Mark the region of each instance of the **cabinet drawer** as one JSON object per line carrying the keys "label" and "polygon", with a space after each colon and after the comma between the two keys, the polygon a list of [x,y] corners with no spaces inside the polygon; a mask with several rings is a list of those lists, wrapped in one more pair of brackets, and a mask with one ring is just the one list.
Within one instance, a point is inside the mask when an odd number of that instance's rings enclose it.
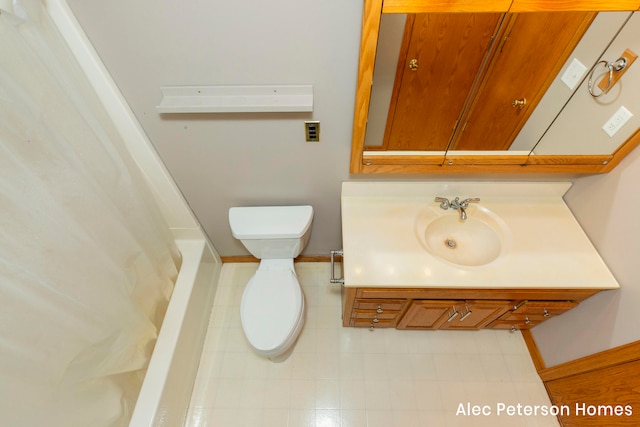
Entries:
{"label": "cabinet drawer", "polygon": [[548,319],[547,318],[541,317],[532,318],[525,315],[514,315],[509,317],[504,316],[488,325],[488,328],[497,329],[516,329],[520,330],[525,329],[529,329]]}
{"label": "cabinet drawer", "polygon": [[579,304],[573,301],[521,301],[515,305],[512,310],[504,314],[498,319],[487,327],[495,329],[529,329],[554,316],[559,315],[575,307]]}
{"label": "cabinet drawer", "polygon": [[395,319],[400,312],[396,310],[387,310],[380,313],[376,312],[376,310],[353,310],[351,317],[361,319],[371,319],[376,318],[381,320],[384,319]]}
{"label": "cabinet drawer", "polygon": [[367,310],[371,310],[379,312],[390,311],[390,310],[399,311],[407,304],[407,300],[401,299],[394,300],[386,299],[355,299],[353,306],[354,309]]}
{"label": "cabinet drawer", "polygon": [[407,303],[406,299],[375,299],[355,298],[351,312],[350,321],[350,326],[363,327],[386,328],[395,327],[398,317]]}
{"label": "cabinet drawer", "polygon": [[532,324],[531,325],[540,323],[548,319],[549,316],[545,317],[544,315],[528,314],[519,314],[507,313],[498,320],[510,322],[528,324]]}
{"label": "cabinet drawer", "polygon": [[515,305],[514,309],[509,314],[525,315],[536,316],[542,316],[545,318],[561,314],[577,306],[579,304],[573,301],[522,301]]}
{"label": "cabinet drawer", "polygon": [[533,322],[529,323],[515,321],[497,320],[488,325],[486,328],[491,329],[500,329],[517,330],[521,330],[530,329],[538,324]]}
{"label": "cabinet drawer", "polygon": [[379,328],[395,328],[395,319],[381,319],[377,322],[373,322],[372,319],[352,318],[350,321],[350,326],[356,327]]}

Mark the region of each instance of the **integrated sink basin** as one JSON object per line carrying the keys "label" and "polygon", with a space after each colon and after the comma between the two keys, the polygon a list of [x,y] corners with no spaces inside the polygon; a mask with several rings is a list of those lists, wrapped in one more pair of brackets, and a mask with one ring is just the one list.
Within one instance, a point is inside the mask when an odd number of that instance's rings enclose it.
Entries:
{"label": "integrated sink basin", "polygon": [[453,215],[448,215],[439,218],[428,225],[424,233],[426,246],[433,255],[450,262],[461,265],[472,266],[478,266],[487,264],[493,261],[501,254],[502,242],[497,232],[484,222],[471,217],[464,221]]}
{"label": "integrated sink basin", "polygon": [[446,212],[433,208],[425,209],[418,213],[415,225],[415,233],[422,246],[432,255],[441,260],[461,266],[473,267],[486,265],[498,259],[508,246],[509,232],[503,221],[493,213],[479,205],[467,208],[467,218],[462,220],[459,213],[455,211]]}
{"label": "integrated sink basin", "polygon": [[[387,288],[404,287],[414,288],[455,287],[462,289],[550,288],[611,289],[619,286],[563,200],[570,183],[541,182],[449,182],[353,181],[343,183],[341,196],[345,287]],[[457,196],[463,201],[469,198],[480,199],[464,206],[467,219],[462,221],[460,207],[452,209]],[[444,209],[435,197],[449,199],[448,209]]]}

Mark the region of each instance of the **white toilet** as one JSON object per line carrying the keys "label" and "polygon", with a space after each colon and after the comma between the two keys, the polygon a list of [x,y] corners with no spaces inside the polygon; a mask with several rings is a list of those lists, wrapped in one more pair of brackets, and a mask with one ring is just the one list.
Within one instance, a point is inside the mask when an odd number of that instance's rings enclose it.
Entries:
{"label": "white toilet", "polygon": [[257,271],[247,284],[241,300],[241,321],[246,338],[256,353],[276,362],[284,361],[290,354],[304,323],[305,311],[304,296],[295,272],[293,259],[301,253],[309,238],[314,209],[310,206],[271,206],[269,207],[234,207],[229,210],[229,222],[233,236],[241,241],[252,254],[261,260]]}

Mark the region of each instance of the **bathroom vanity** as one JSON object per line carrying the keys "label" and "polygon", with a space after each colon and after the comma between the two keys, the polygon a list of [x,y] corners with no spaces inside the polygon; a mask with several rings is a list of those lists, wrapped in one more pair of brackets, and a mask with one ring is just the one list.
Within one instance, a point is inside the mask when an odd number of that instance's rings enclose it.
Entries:
{"label": "bathroom vanity", "polygon": [[[562,182],[363,182],[343,182],[342,193],[343,264],[343,325],[368,328],[393,327],[400,329],[527,329],[573,308],[588,297],[604,290],[617,289],[619,285],[562,199],[571,184]],[[464,209],[449,208],[457,196],[461,200],[480,198],[466,204]],[[435,202],[436,196],[447,200]]]}

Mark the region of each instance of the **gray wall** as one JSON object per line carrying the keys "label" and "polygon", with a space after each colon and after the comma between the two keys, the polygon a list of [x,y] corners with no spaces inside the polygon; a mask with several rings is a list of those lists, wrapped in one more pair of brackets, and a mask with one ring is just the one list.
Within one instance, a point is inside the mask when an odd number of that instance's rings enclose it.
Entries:
{"label": "gray wall", "polygon": [[638,307],[640,303],[640,227],[637,222],[640,209],[640,193],[638,186],[640,179],[640,150],[636,149],[610,174],[578,178],[565,197],[566,202],[620,284],[621,290],[603,292],[589,299],[573,310],[557,318],[544,323],[534,329],[533,334],[546,362],[550,366],[638,340],[640,336],[638,317]]}
{"label": "gray wall", "polygon": [[[340,183],[349,178],[348,169],[362,7],[362,0],[331,0],[319,1],[277,0],[266,2],[247,0],[225,1],[125,1],[69,0],[69,5],[215,246],[221,255],[240,255],[249,253],[231,235],[226,214],[230,206],[289,204],[312,204],[315,209],[313,232],[305,254],[325,254],[340,247]],[[314,113],[161,115],[154,110],[163,98],[159,87],[173,85],[217,85],[221,84],[313,84],[314,95]],[[307,143],[304,139],[304,120],[319,120],[321,124],[321,143]]]}
{"label": "gray wall", "polygon": [[[278,0],[263,2],[253,0],[184,2],[179,1],[69,0],[70,6],[221,256],[247,254],[241,244],[233,239],[228,228],[227,213],[229,207],[256,204],[310,203],[316,211],[313,233],[305,254],[324,254],[340,246],[340,181],[358,178],[349,176],[348,167],[362,4],[362,0],[328,0],[322,1]],[[640,210],[640,194],[634,186],[640,179],[640,151],[636,151],[609,175],[575,178],[575,186],[566,197],[567,202],[621,284],[622,290],[598,295],[576,309],[533,330],[548,366],[639,339],[634,307],[640,303],[640,242],[640,229],[635,218]],[[159,116],[154,109],[161,101],[161,85],[212,85],[216,84],[314,84],[315,112],[307,114],[220,114]],[[303,121],[321,120],[321,143],[304,143]],[[522,179],[504,176],[490,176],[481,179]],[[391,179],[371,176],[365,179]]]}

